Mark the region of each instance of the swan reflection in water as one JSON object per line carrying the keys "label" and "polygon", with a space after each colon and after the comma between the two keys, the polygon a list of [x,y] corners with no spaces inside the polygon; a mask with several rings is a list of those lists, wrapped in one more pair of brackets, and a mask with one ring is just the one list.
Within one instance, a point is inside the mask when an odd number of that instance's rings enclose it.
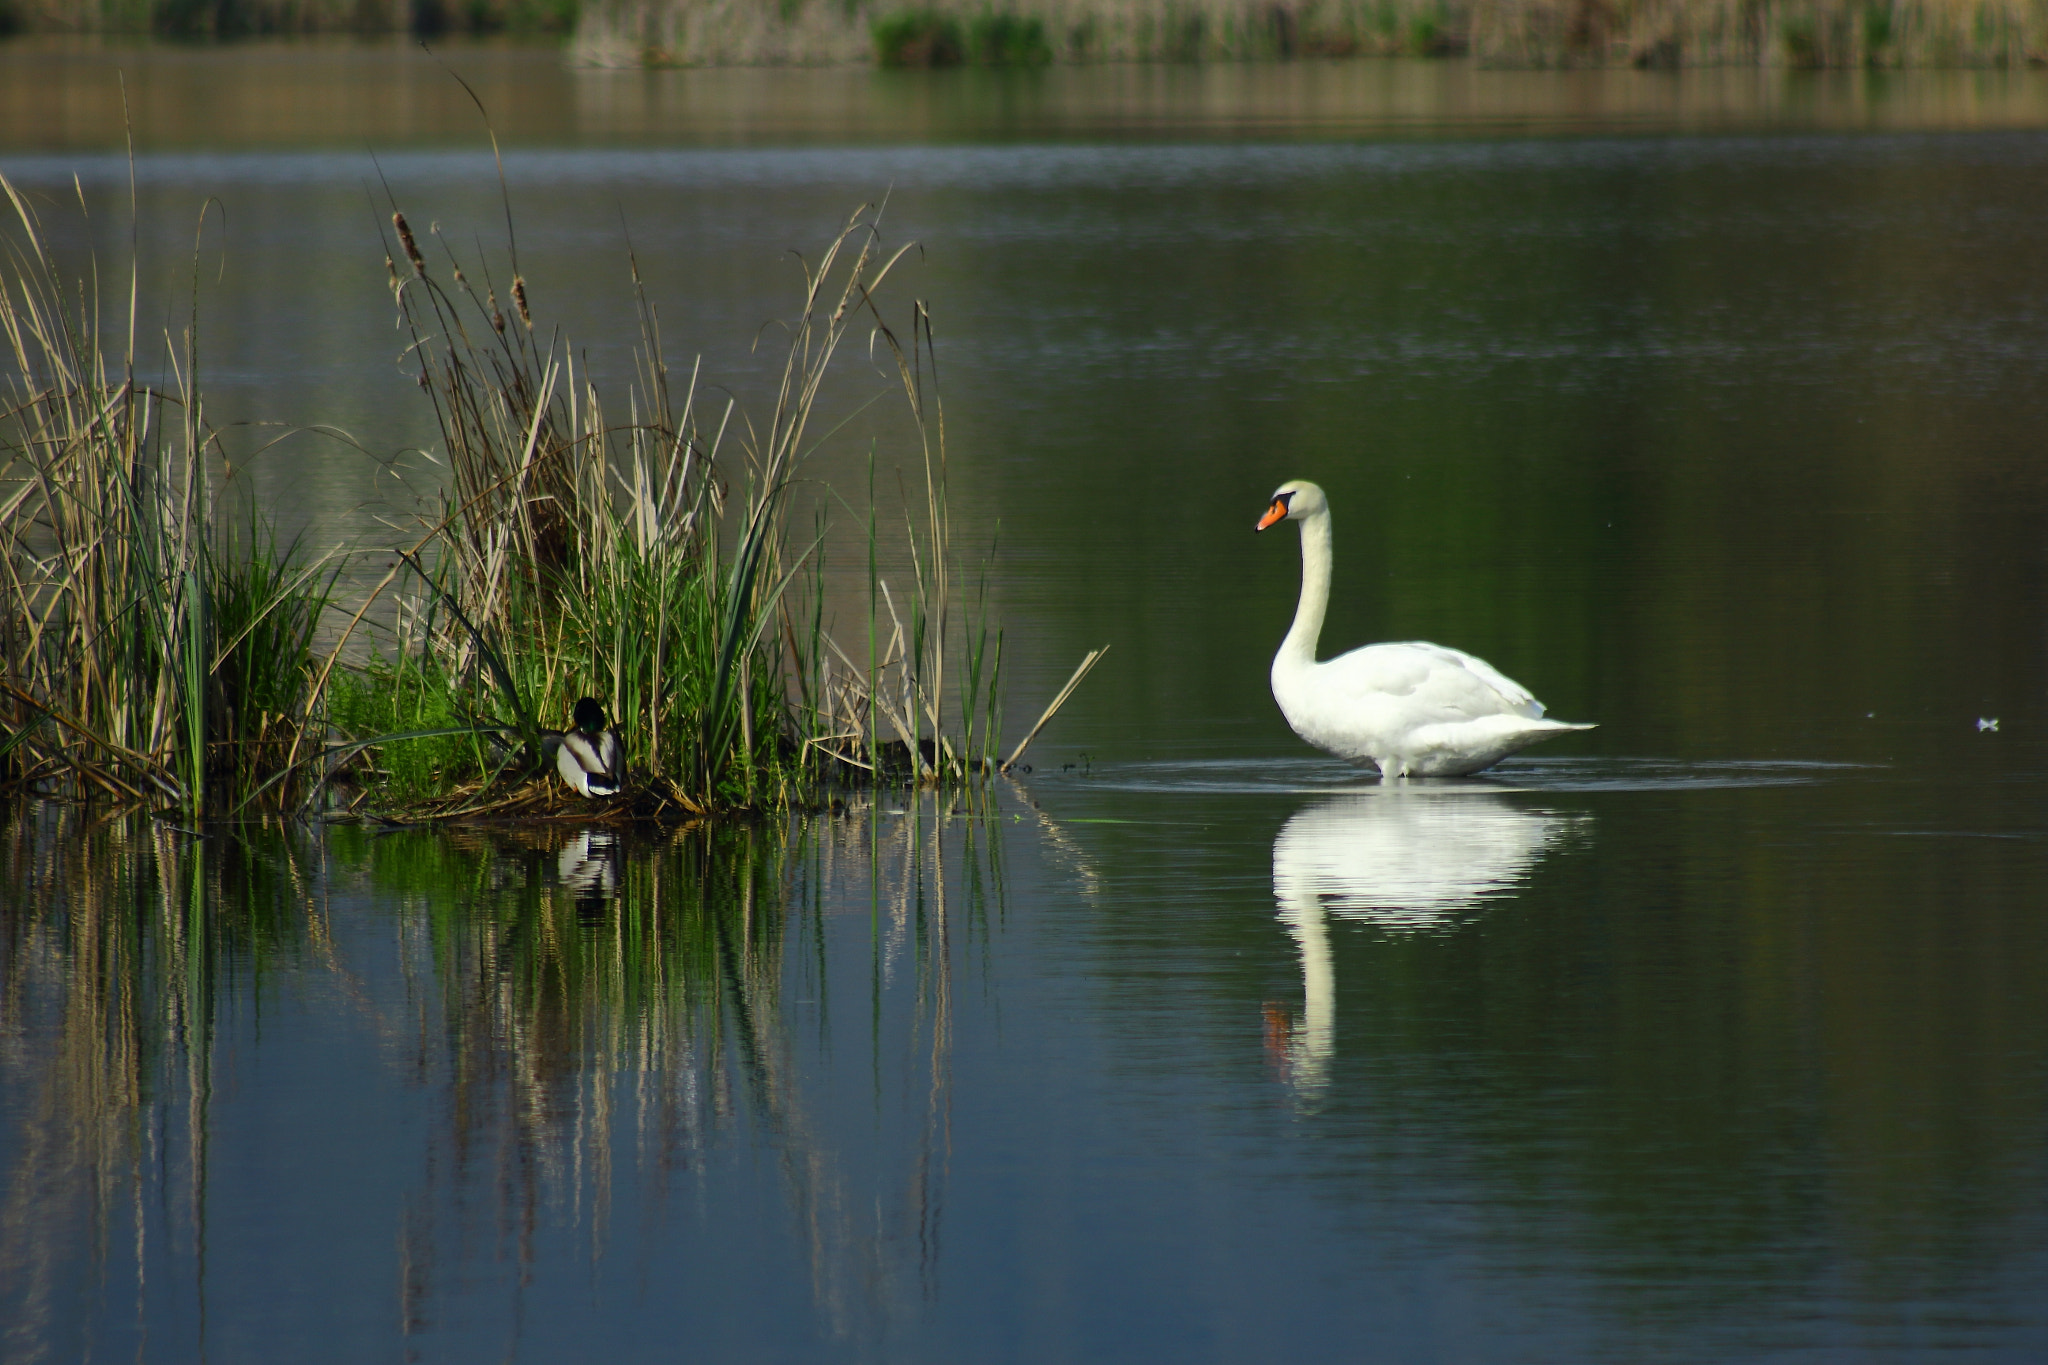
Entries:
{"label": "swan reflection in water", "polygon": [[1279,918],[1297,944],[1302,964],[1305,1004],[1298,1022],[1273,1005],[1267,1005],[1267,1043],[1300,1098],[1312,1098],[1324,1089],[1333,1042],[1335,982],[1326,916],[1369,922],[1388,933],[1442,932],[1456,927],[1461,916],[1515,890],[1542,856],[1585,818],[1522,808],[1482,789],[1388,787],[1323,799],[1296,812],[1274,840],[1272,880]]}

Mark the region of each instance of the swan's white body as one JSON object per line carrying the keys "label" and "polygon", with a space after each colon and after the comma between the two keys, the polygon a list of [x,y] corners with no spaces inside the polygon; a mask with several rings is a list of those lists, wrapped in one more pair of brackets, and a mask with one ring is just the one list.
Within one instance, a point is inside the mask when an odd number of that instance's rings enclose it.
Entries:
{"label": "swan's white body", "polygon": [[1322,490],[1312,483],[1297,480],[1279,488],[1259,530],[1285,519],[1300,521],[1303,562],[1301,596],[1293,623],[1272,663],[1272,692],[1289,724],[1304,740],[1350,761],[1375,764],[1384,778],[1457,776],[1475,773],[1536,741],[1593,726],[1545,719],[1543,706],[1526,690],[1474,655],[1428,642],[1375,643],[1320,663],[1315,656],[1329,596],[1332,562],[1331,520]]}

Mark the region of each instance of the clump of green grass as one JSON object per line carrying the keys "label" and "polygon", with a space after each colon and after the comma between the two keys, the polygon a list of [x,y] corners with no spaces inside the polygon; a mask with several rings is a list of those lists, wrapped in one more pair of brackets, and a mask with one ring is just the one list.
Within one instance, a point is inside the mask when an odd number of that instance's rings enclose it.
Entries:
{"label": "clump of green grass", "polygon": [[1010,11],[984,11],[963,22],[958,16],[934,9],[915,9],[880,15],[871,21],[870,28],[877,64],[892,67],[942,67],[969,64],[988,66],[1033,66],[1051,62],[1053,54],[1043,19]]}
{"label": "clump of green grass", "polygon": [[956,17],[933,10],[911,10],[880,16],[871,21],[870,29],[877,63],[887,67],[939,67],[960,65],[965,62],[968,50],[965,33]]}
{"label": "clump of green grass", "polygon": [[213,532],[198,539],[211,663],[205,688],[210,769],[217,774],[223,802],[241,805],[283,769],[304,730],[319,717],[317,699],[312,692],[316,633],[331,597],[338,565],[321,581],[296,540],[283,547],[252,503],[240,536]]}
{"label": "clump of green grass", "polygon": [[430,801],[454,787],[473,785],[488,778],[503,762],[493,731],[475,726],[473,709],[463,705],[464,687],[448,676],[431,655],[402,652],[395,657],[379,653],[357,667],[337,671],[330,682],[326,698],[328,722],[339,735],[357,739],[414,734],[414,739],[378,744],[376,763],[360,762],[356,775],[363,784],[379,787],[383,801],[402,805]]}
{"label": "clump of green grass", "polygon": [[1041,18],[1009,12],[987,12],[973,18],[968,25],[968,49],[971,60],[976,64],[994,66],[1034,66],[1049,63],[1054,56]]}
{"label": "clump of green grass", "polygon": [[1816,68],[1828,64],[1826,60],[1827,42],[1818,17],[1810,11],[1788,14],[1779,24],[1779,40],[1787,65],[1804,68]]}

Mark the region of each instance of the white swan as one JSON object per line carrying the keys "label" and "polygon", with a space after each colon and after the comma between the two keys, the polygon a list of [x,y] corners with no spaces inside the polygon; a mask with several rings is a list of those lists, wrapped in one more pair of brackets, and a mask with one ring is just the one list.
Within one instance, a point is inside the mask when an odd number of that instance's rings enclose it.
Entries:
{"label": "white swan", "polygon": [[1457,776],[1478,772],[1535,741],[1593,726],[1543,719],[1544,708],[1528,691],[1473,655],[1427,642],[1382,643],[1363,647],[1321,663],[1315,653],[1328,599],[1332,566],[1330,516],[1324,491],[1312,482],[1297,480],[1281,485],[1254,530],[1262,531],[1283,520],[1300,521],[1303,562],[1301,596],[1293,624],[1275,656],[1270,674],[1273,694],[1290,725],[1306,741],[1356,763],[1376,763],[1382,778]]}

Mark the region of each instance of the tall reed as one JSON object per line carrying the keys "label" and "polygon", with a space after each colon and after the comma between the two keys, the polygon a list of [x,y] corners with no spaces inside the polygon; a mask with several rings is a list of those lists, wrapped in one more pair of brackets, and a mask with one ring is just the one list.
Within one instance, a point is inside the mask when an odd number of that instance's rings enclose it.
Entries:
{"label": "tall reed", "polygon": [[0,327],[8,370],[0,402],[0,760],[0,779],[48,794],[173,803],[190,814],[246,799],[313,719],[312,637],[333,580],[288,547],[280,551],[254,510],[241,539],[223,533],[219,438],[207,422],[198,386],[197,295],[183,334],[163,337],[168,387],[138,379],[137,262],[131,257],[125,298],[102,299],[97,265],[75,287],[62,278],[35,207],[14,184],[0,176],[12,217],[0,277]]}

